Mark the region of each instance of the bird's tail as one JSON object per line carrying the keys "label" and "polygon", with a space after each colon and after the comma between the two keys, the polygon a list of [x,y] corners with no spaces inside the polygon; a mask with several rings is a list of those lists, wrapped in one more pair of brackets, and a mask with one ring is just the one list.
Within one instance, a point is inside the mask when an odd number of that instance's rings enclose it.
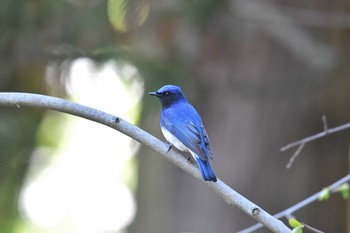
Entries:
{"label": "bird's tail", "polygon": [[204,180],[209,181],[217,182],[217,179],[210,165],[209,160],[210,159],[206,159],[205,161],[199,158],[196,158],[197,163],[199,167],[201,174]]}

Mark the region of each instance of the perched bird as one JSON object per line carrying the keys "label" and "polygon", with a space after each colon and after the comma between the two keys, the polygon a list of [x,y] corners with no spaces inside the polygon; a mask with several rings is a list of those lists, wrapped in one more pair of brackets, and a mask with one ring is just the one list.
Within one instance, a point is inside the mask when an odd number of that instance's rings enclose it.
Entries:
{"label": "perched bird", "polygon": [[209,163],[209,158],[213,159],[213,157],[209,142],[209,138],[204,127],[200,116],[196,110],[186,99],[182,91],[178,86],[170,85],[165,85],[155,92],[151,92],[148,94],[158,97],[161,103],[162,107],[160,115],[160,124],[161,130],[166,140],[178,149],[182,151],[188,151],[196,161],[199,167],[202,176],[205,181],[212,181],[216,183],[217,179]]}

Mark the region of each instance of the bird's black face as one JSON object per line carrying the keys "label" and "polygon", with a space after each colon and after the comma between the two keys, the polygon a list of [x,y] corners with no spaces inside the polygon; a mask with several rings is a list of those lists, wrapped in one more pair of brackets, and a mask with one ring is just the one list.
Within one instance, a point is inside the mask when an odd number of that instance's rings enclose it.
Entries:
{"label": "bird's black face", "polygon": [[161,88],[161,89],[155,92],[151,92],[148,94],[155,96],[157,96],[160,100],[163,108],[166,107],[167,107],[177,102],[177,101],[185,99],[183,94],[180,89],[169,89],[161,90],[164,88]]}

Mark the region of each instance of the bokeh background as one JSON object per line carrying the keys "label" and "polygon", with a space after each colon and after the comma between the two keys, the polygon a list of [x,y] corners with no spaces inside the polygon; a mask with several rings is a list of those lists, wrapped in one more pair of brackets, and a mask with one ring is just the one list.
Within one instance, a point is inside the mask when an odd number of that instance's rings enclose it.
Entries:
{"label": "bokeh background", "polygon": [[[347,174],[349,170],[349,131],[344,131],[308,144],[290,169],[284,168],[294,151],[279,153],[279,148],[288,143],[323,130],[321,115],[327,115],[329,128],[350,121],[350,2],[342,0],[297,1],[239,0],[54,0],[0,0],[0,91],[7,92],[15,91],[41,93],[65,98],[120,116],[162,139],[159,127],[160,102],[144,93],[156,90],[164,84],[175,84],[181,86],[187,97],[201,114],[210,138],[215,157],[212,165],[218,177],[239,192],[271,213],[276,213],[300,201]],[[0,232],[15,233],[50,232],[146,232],[160,233],[195,232],[235,232],[256,223],[235,208],[231,208],[211,190],[153,152],[119,133],[100,125],[60,113],[18,106],[20,108],[0,107]],[[294,214],[299,220],[326,232],[350,232],[348,204],[340,195],[333,195],[328,201],[314,203]]]}

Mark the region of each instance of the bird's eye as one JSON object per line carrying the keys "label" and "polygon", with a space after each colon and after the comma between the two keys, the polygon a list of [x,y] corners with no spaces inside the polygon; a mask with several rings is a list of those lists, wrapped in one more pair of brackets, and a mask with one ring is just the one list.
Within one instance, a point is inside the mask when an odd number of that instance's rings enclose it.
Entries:
{"label": "bird's eye", "polygon": [[170,92],[165,92],[165,96],[169,96],[170,94]]}

